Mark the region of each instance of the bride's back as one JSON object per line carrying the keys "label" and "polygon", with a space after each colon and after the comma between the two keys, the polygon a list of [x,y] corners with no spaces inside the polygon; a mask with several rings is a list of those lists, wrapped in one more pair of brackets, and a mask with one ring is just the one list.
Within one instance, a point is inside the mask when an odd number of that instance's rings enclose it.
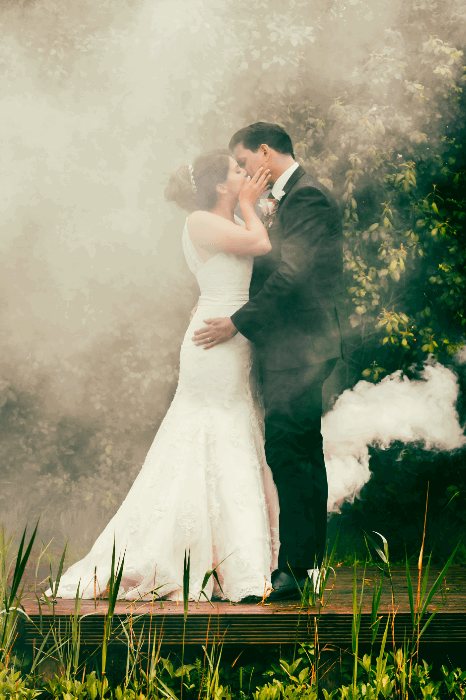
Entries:
{"label": "bride's back", "polygon": [[252,256],[240,256],[223,251],[219,251],[210,257],[207,261],[203,261],[196,250],[189,234],[187,221],[184,227],[182,240],[184,253],[188,266],[195,276],[199,285],[201,294],[199,301],[199,305],[222,304],[244,304],[248,299],[250,282],[252,271]]}

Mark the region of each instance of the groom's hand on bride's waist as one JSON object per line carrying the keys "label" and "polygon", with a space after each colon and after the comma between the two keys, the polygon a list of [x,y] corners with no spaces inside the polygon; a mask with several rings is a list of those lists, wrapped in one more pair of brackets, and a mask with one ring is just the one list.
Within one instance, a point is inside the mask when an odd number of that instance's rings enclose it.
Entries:
{"label": "groom's hand on bride's waist", "polygon": [[235,336],[238,331],[229,317],[222,318],[215,318],[203,320],[208,325],[201,329],[194,331],[194,336],[192,339],[196,345],[203,345],[203,349],[209,349],[220,343],[226,342]]}

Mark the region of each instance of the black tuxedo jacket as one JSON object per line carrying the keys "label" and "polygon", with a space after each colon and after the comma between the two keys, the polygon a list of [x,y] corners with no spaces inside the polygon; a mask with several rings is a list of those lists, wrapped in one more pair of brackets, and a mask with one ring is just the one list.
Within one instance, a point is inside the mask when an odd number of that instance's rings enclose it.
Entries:
{"label": "black tuxedo jacket", "polygon": [[290,369],[311,365],[342,356],[341,332],[336,305],[343,268],[343,236],[338,205],[330,192],[300,166],[293,173],[284,187],[285,194],[281,198],[269,232],[272,249],[268,254],[255,257],[250,287],[250,300],[230,317],[236,328],[253,343],[264,368],[272,370]]}

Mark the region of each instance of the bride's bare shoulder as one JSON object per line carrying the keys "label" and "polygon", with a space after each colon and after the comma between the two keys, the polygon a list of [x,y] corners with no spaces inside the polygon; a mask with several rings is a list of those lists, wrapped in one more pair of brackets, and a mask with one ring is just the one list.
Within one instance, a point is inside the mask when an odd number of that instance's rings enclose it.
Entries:
{"label": "bride's bare shoulder", "polygon": [[201,226],[207,223],[211,223],[218,219],[219,217],[207,211],[203,210],[197,210],[190,213],[187,219],[188,226],[195,226],[193,227]]}
{"label": "bride's bare shoulder", "polygon": [[236,228],[236,225],[217,215],[204,210],[197,210],[190,214],[187,219],[187,224],[190,234],[195,237],[208,235],[215,231],[216,235],[221,234],[226,230],[228,231],[231,228]]}

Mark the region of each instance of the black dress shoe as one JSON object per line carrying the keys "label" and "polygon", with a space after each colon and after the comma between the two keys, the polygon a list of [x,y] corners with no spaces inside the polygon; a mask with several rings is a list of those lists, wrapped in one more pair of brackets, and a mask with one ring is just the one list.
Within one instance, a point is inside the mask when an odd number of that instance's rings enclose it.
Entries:
{"label": "black dress shoe", "polygon": [[296,579],[290,574],[281,570],[276,570],[272,575],[272,582],[273,590],[267,598],[267,602],[272,602],[282,600],[292,600],[301,599],[301,593],[304,589],[305,583],[308,577],[296,577]]}

